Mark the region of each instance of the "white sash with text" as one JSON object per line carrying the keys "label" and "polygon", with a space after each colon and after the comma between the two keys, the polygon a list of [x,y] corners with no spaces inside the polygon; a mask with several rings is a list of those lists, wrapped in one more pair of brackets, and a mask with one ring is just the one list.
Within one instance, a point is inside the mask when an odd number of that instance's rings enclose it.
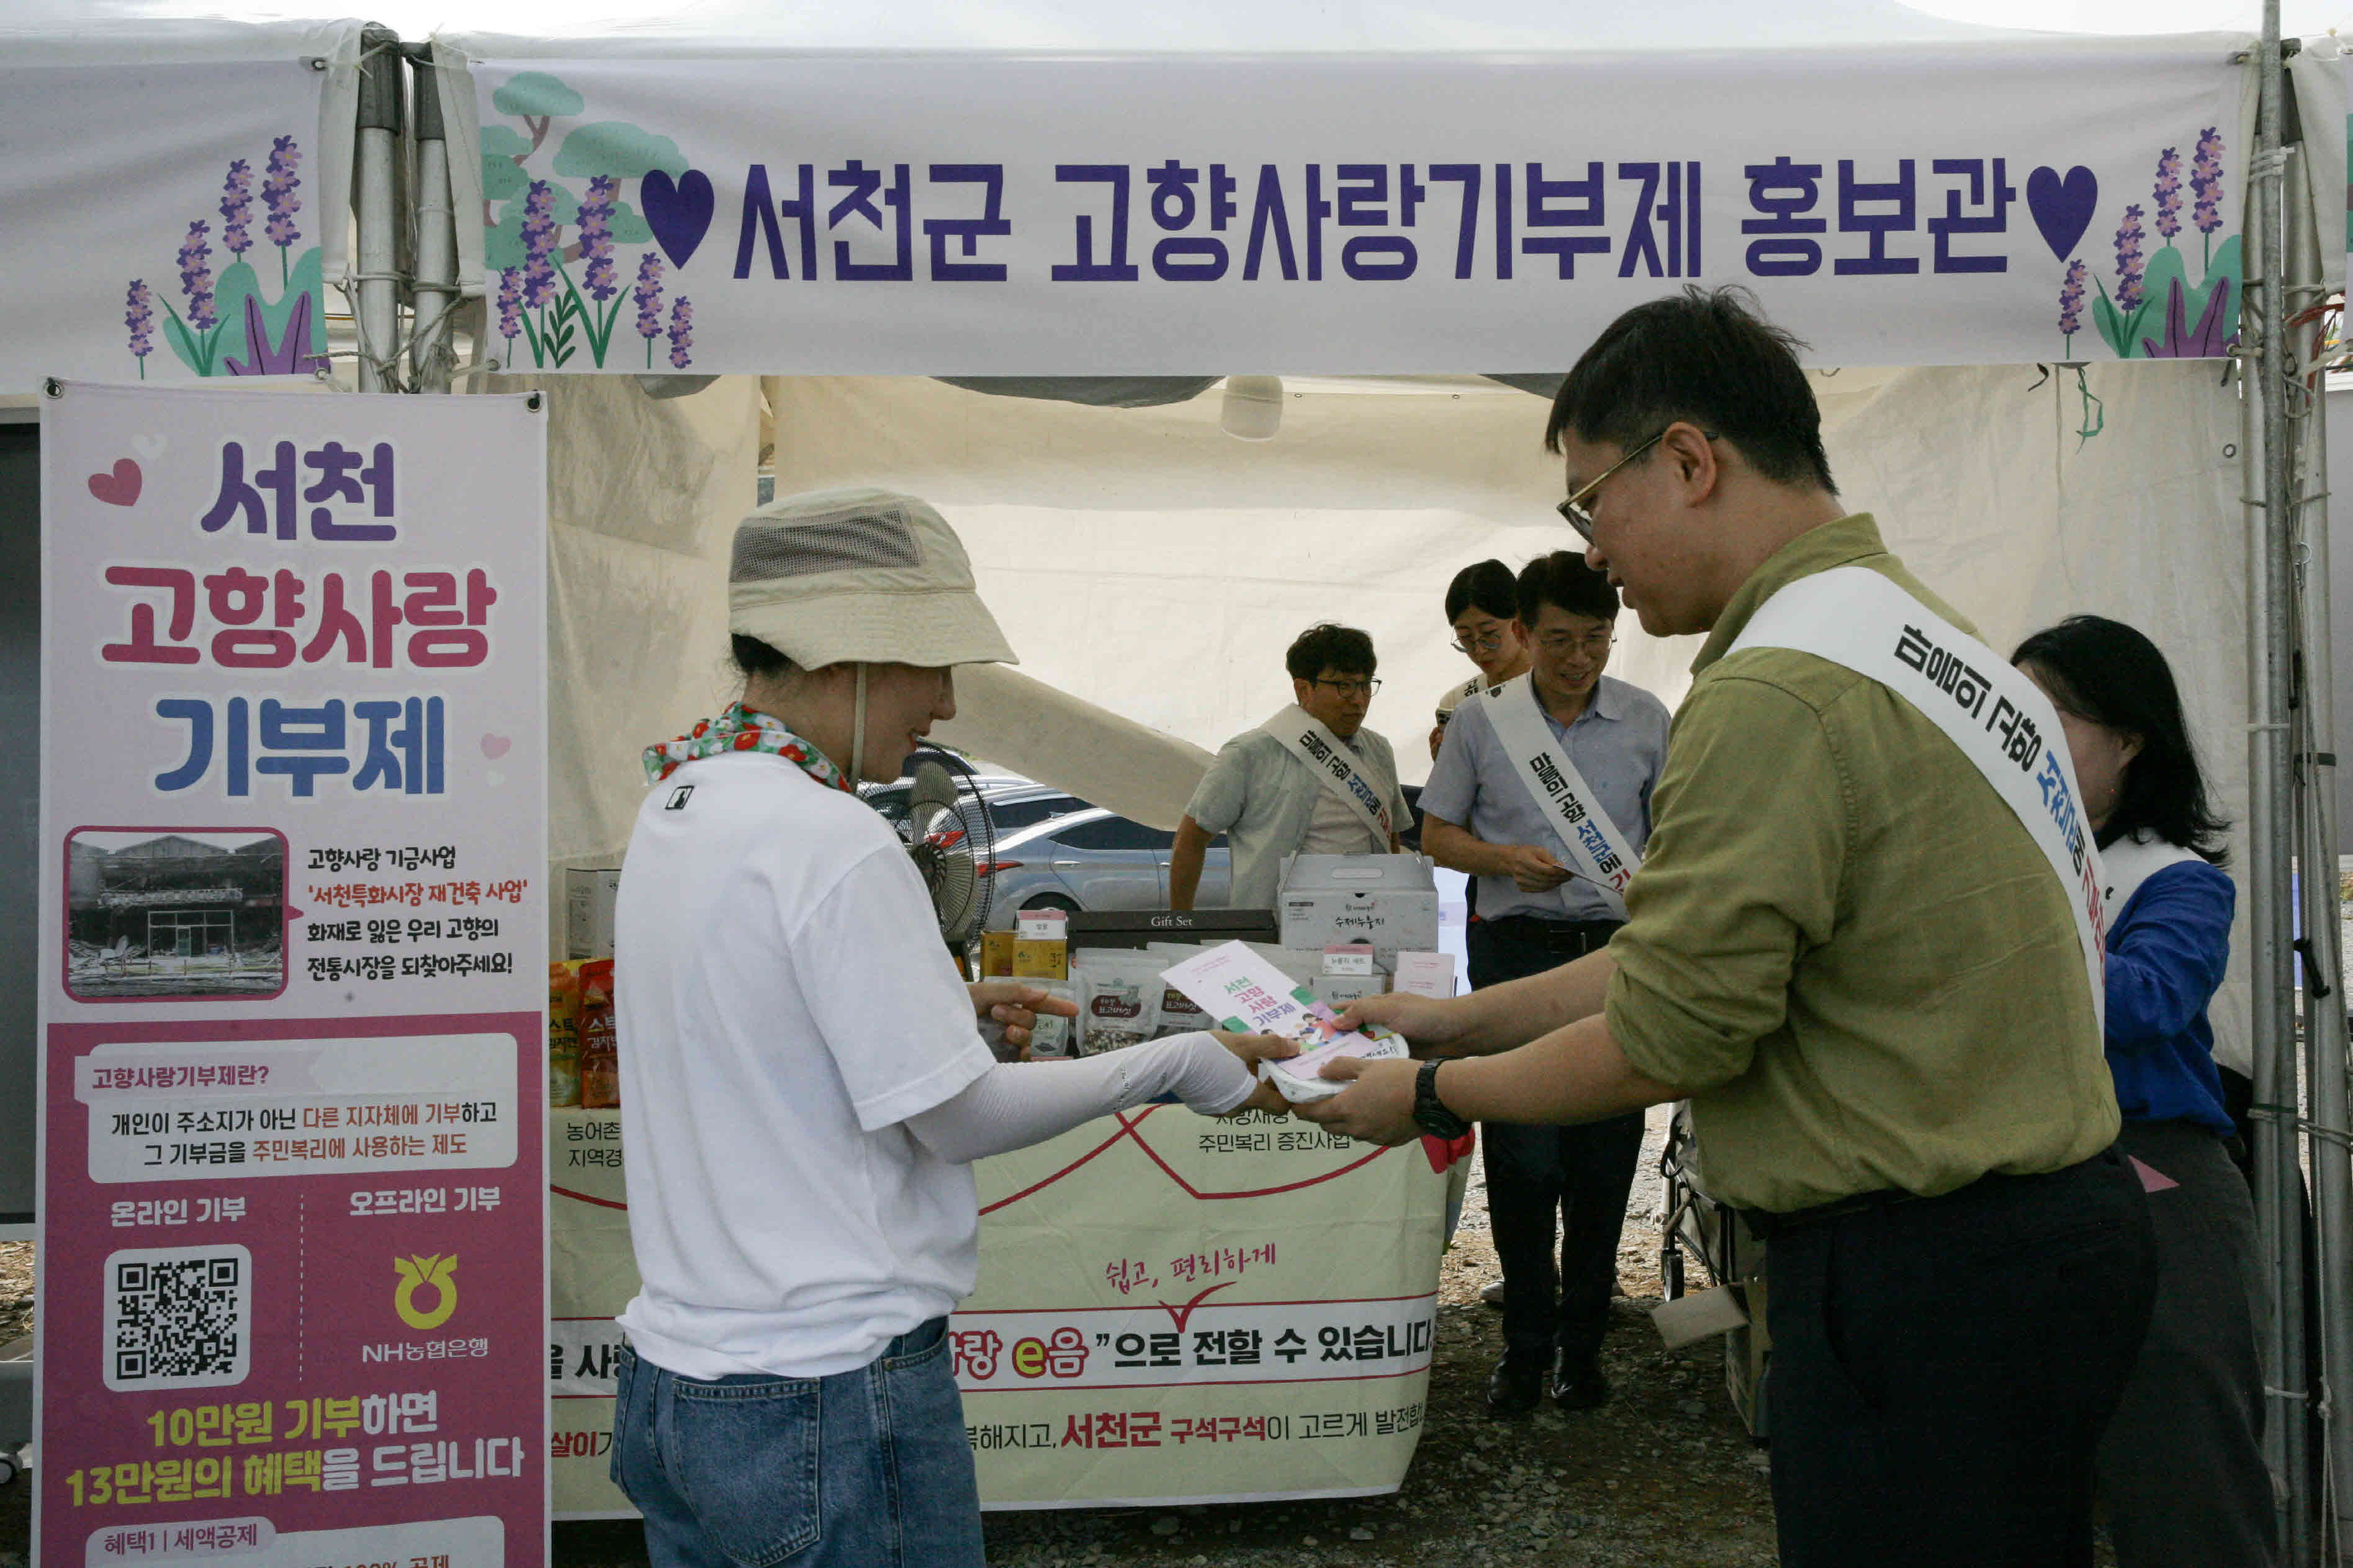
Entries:
{"label": "white sash with text", "polygon": [[1593,884],[1623,912],[1625,889],[1641,865],[1641,858],[1614,823],[1553,732],[1535,693],[1531,673],[1488,689],[1483,698],[1489,721],[1516,774],[1567,852],[1570,868]]}
{"label": "white sash with text", "polygon": [[1261,727],[1264,732],[1280,741],[1377,835],[1378,852],[1388,852],[1395,830],[1384,791],[1366,776],[1357,756],[1325,726],[1296,703],[1287,708]]}
{"label": "white sash with text", "polygon": [[2096,1017],[2105,1030],[2105,915],[2103,871],[2054,708],[2032,681],[1978,641],[1936,616],[1886,576],[1864,567],[1839,567],[1789,584],[1769,597],[1736,639],[1726,657],[1755,647],[1780,647],[1816,655],[1873,680],[1902,697],[1945,732],[2016,814],[2057,875],[2075,921]]}

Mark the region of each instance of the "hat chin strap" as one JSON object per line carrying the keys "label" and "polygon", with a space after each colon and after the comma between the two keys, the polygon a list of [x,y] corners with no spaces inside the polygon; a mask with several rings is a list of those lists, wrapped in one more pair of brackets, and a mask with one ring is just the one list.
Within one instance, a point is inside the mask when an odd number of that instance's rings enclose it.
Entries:
{"label": "hat chin strap", "polygon": [[852,752],[847,772],[854,784],[863,781],[862,769],[864,740],[866,727],[868,694],[868,667],[863,661],[854,665],[856,680]]}

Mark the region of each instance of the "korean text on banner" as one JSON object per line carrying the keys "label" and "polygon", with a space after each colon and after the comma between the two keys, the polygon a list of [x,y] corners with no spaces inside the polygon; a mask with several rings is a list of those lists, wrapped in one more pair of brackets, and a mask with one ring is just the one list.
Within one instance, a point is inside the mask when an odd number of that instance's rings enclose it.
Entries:
{"label": "korean text on banner", "polygon": [[1242,363],[1314,372],[1459,372],[1465,364],[1558,369],[1624,309],[1691,283],[1746,285],[1827,364],[1973,363],[2221,355],[2238,318],[2243,39],[2211,36],[1888,48],[1494,57],[828,57],[487,59],[473,66],[480,142],[458,209],[484,223],[484,289],[506,363],[578,373],[1217,374]]}
{"label": "korean text on banner", "polygon": [[294,397],[60,383],[44,402],[40,1004],[44,1131],[37,1552],[42,1568],[228,1553],[257,1568],[390,1560],[446,1568],[541,1568],[545,1560],[545,1394],[535,1374],[543,1313],[544,421],[527,398]]}
{"label": "korean text on banner", "polygon": [[[1162,1106],[1093,1121],[1039,1146],[979,1163],[980,1286],[951,1320],[952,1349],[985,1509],[1366,1495],[1397,1489],[1410,1464],[1424,1417],[1447,1182],[1426,1144],[1387,1150],[1258,1112],[1210,1124]],[[610,1518],[631,1510],[608,1477],[617,1312],[635,1292],[617,1112],[570,1110],[552,1114],[554,1312],[546,1344],[558,1516]]]}

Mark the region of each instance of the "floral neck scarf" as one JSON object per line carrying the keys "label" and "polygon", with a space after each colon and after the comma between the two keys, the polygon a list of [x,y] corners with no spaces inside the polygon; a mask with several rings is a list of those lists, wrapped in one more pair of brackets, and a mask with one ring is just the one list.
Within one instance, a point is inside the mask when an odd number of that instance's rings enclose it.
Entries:
{"label": "floral neck scarf", "polygon": [[641,758],[649,784],[665,780],[681,766],[694,760],[733,752],[766,752],[794,763],[819,784],[853,794],[849,781],[821,753],[769,714],[745,709],[739,700],[715,718],[701,721],[686,735],[645,749]]}

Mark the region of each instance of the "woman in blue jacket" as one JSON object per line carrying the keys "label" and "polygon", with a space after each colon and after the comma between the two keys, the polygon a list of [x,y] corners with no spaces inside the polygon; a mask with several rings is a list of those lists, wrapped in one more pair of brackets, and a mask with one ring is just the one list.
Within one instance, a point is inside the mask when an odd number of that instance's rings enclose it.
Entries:
{"label": "woman in blue jacket", "polygon": [[2055,703],[2104,864],[2108,919],[2105,1045],[2124,1122],[2118,1142],[2148,1191],[2161,1268],[2152,1323],[2127,1389],[2097,1452],[2097,1472],[2121,1568],[2267,1568],[2275,1554],[2272,1485],[2260,1451],[2263,1396],[2256,1345],[2255,1225],[2249,1191],[2231,1155],[2236,1132],[2224,1107],[2206,1008],[2224,977],[2235,889],[2222,870],[2226,824],[2211,804],[2164,655],[2138,631],[2112,620],[2081,615],[2026,638],[2012,658]]}

